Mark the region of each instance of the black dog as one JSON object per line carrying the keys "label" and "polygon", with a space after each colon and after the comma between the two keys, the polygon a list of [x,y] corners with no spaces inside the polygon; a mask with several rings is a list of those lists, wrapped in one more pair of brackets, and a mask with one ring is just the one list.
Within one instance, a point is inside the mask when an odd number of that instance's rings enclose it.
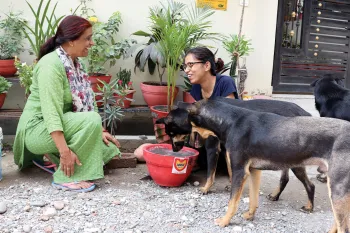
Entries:
{"label": "black dog", "polygon": [[[343,87],[343,77],[338,77],[332,74],[328,74],[317,80],[310,84],[314,88],[315,106],[319,113],[321,117],[325,117],[336,118],[345,120],[350,121],[350,90]],[[327,180],[323,173],[316,176],[318,180],[325,183]]]}
{"label": "black dog", "polygon": [[314,87],[315,105],[316,108],[319,112],[321,117],[328,117],[341,119],[345,120],[350,121],[350,91],[342,86],[343,84],[342,79],[344,78],[339,78],[329,74],[321,78],[314,81],[310,86]]}
{"label": "black dog", "polygon": [[[255,100],[245,101],[220,97],[214,99],[231,105],[261,112],[269,112],[278,114],[284,116],[288,116],[292,117],[297,116],[311,116],[310,114],[296,104],[288,102],[273,100]],[[183,121],[183,119],[187,118],[188,112],[179,110],[171,112],[166,118],[160,119],[156,122],[165,124],[165,130],[171,139],[174,151],[180,150],[184,145],[186,136],[191,133],[191,124],[187,121]],[[214,181],[214,177],[217,166],[218,153],[220,152],[220,143],[218,137],[209,134],[206,138],[205,145],[207,153],[208,166],[207,171],[207,181],[204,187],[200,190],[205,194],[208,192]],[[295,175],[303,184],[306,190],[308,197],[308,204],[304,206],[300,209],[307,212],[313,212],[315,186],[308,178],[306,172],[305,167],[296,167],[291,169]],[[289,181],[289,169],[283,169],[279,184],[275,191],[267,196],[268,199],[272,201],[277,201]],[[231,171],[229,160],[226,156],[226,162],[230,177],[231,179]],[[178,106],[181,108],[188,106],[189,105]]]}
{"label": "black dog", "polygon": [[[349,224],[350,208],[350,162],[349,158],[350,150],[350,124],[346,121],[331,118],[309,117],[284,117],[275,114],[253,111],[228,104],[221,101],[209,100],[203,100],[191,105],[186,109],[177,109],[170,112],[170,116],[177,115],[176,121],[188,122],[188,126],[193,132],[197,132],[204,138],[210,135],[219,139],[223,142],[227,151],[227,156],[230,160],[232,175],[231,196],[226,214],[223,218],[217,219],[216,223],[222,227],[227,226],[238,209],[238,205],[246,179],[250,176],[249,205],[249,211],[242,216],[246,219],[253,219],[258,204],[261,170],[277,170],[308,165],[317,165],[321,167],[323,172],[327,172],[329,194],[335,219],[331,232],[343,233],[350,232]],[[188,128],[183,131],[187,132]]]}

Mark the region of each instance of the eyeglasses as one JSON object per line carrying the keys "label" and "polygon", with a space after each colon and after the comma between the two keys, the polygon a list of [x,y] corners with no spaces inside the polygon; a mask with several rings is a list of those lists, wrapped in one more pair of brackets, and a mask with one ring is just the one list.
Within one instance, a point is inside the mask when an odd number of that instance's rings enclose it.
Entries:
{"label": "eyeglasses", "polygon": [[204,63],[206,62],[200,61],[198,62],[188,62],[187,64],[183,64],[182,66],[183,70],[186,70],[188,68],[192,69],[191,68],[195,65],[193,64]]}

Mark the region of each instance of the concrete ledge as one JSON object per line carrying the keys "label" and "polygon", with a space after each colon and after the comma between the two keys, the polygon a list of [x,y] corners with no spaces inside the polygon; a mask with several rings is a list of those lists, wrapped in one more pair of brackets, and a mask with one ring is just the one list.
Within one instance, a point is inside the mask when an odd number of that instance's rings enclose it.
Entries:
{"label": "concrete ledge", "polygon": [[319,117],[319,112],[316,110],[315,105],[315,100],[313,95],[305,95],[287,94],[273,94],[272,97],[273,99],[278,100],[290,102],[294,103],[298,105],[304,109],[305,111],[309,112],[312,116]]}
{"label": "concrete ledge", "polygon": [[[121,121],[117,122],[116,127],[114,131],[116,135],[150,135],[154,134],[152,117],[148,107],[137,107],[128,109],[124,112],[124,116]],[[21,115],[21,111],[17,110],[12,110],[0,109],[0,124],[3,130],[3,135],[15,135],[20,115]]]}

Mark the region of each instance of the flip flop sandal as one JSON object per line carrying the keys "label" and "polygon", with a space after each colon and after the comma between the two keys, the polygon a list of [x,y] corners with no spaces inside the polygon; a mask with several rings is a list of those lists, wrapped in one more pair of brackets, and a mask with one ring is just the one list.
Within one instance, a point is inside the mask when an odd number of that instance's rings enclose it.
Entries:
{"label": "flip flop sandal", "polygon": [[54,174],[56,166],[57,165],[50,162],[44,162],[36,160],[32,160],[33,163],[38,167],[47,172],[51,174]]}
{"label": "flip flop sandal", "polygon": [[68,191],[79,192],[88,192],[94,190],[96,186],[95,184],[91,183],[92,185],[88,188],[82,189],[84,188],[77,188],[79,189],[71,188],[70,186],[75,184],[79,184],[81,182],[75,182],[59,184],[52,182],[52,186],[57,189],[60,190]]}

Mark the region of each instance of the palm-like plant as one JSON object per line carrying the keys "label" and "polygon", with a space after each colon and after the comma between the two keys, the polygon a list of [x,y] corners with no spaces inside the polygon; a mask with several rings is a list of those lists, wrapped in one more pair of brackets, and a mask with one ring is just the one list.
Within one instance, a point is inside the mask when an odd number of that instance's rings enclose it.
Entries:
{"label": "palm-like plant", "polygon": [[246,55],[250,55],[248,54],[254,50],[251,46],[251,40],[246,39],[244,35],[242,35],[240,39],[238,35],[230,35],[229,37],[224,39],[223,41],[223,45],[224,49],[231,54],[230,73],[231,78],[236,76],[237,57],[234,53],[234,51],[238,53],[240,57],[242,57]]}
{"label": "palm-like plant", "polygon": [[[155,7],[150,9],[151,14],[150,18],[152,22],[152,32],[158,42],[156,48],[164,58],[168,74],[167,80],[168,92],[168,111],[173,107],[173,95],[175,92],[175,88],[177,77],[176,75],[182,63],[184,52],[193,46],[198,45],[199,41],[206,39],[218,39],[219,35],[215,33],[210,33],[206,32],[211,26],[211,22],[205,20],[215,12],[207,7],[203,8],[196,8],[195,4],[189,9],[188,7],[186,11],[183,5],[184,4],[169,0],[168,6],[162,5],[162,9]],[[177,13],[177,15],[173,15],[174,11],[173,8],[177,6],[182,11]]]}
{"label": "palm-like plant", "polygon": [[[183,26],[190,24],[196,25],[195,30],[192,30],[192,34],[187,38],[188,42],[184,47],[183,52],[195,44],[200,40],[215,39],[219,38],[217,33],[210,33],[206,32],[211,26],[211,22],[205,20],[215,12],[208,8],[197,8],[194,3],[190,9],[186,4],[178,2],[172,0],[168,0],[167,4],[160,3],[160,7],[156,6],[150,8],[150,12],[151,24],[150,29],[151,33],[140,31],[133,33],[133,35],[140,36],[149,37],[148,41],[143,49],[139,50],[135,57],[135,72],[137,67],[143,73],[147,64],[150,74],[154,73],[156,68],[158,68],[159,80],[162,85],[164,72],[167,65],[167,59],[160,50],[160,42],[164,37],[165,34],[163,25],[159,25],[162,20],[166,25],[172,27],[174,24],[179,30]],[[140,45],[138,44],[130,50],[131,53]],[[160,20],[154,20],[158,18]]]}
{"label": "palm-like plant", "polygon": [[[23,31],[30,44],[32,51],[37,57],[39,56],[40,48],[46,41],[48,39],[53,36],[56,32],[57,27],[59,22],[65,16],[63,15],[57,18],[55,15],[55,11],[57,6],[57,1],[51,12],[47,12],[50,6],[51,0],[46,3],[45,7],[43,6],[44,0],[41,0],[35,12],[35,8],[27,1],[26,1],[32,12],[35,18],[35,25],[33,29],[26,21],[23,25],[24,26]],[[31,37],[33,34],[34,38]],[[28,34],[27,29],[29,32]]]}

